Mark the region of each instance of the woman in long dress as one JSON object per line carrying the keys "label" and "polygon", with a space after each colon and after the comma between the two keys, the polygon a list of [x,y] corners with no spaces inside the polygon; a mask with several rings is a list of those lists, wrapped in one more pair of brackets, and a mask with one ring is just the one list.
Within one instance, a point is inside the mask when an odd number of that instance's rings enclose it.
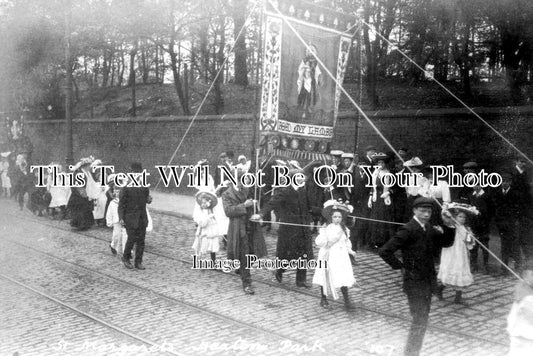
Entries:
{"label": "woman in long dress", "polygon": [[442,249],[438,278],[444,286],[449,286],[454,288],[456,292],[454,303],[461,304],[465,304],[461,294],[465,288],[473,283],[473,277],[470,270],[470,262],[468,250],[472,249],[474,242],[470,229],[465,225],[467,217],[466,212],[460,210],[455,213],[454,218],[456,222],[454,244],[450,247]]}
{"label": "woman in long dress", "polygon": [[87,194],[88,198],[94,202],[93,217],[96,222],[98,226],[106,226],[105,219],[105,210],[107,203],[107,197],[106,193],[109,188],[105,181],[103,186],[101,185],[100,180],[99,170],[97,169],[93,172],[96,167],[102,164],[102,161],[97,159],[87,168],[83,168],[86,176],[87,182]]}
{"label": "woman in long dress", "polygon": [[373,190],[368,201],[368,206],[371,210],[370,214],[370,218],[378,221],[370,221],[368,233],[373,248],[378,248],[384,245],[390,238],[394,232],[394,225],[382,222],[381,221],[393,221],[393,214],[391,194],[387,183],[392,183],[387,181],[386,175],[390,173],[387,163],[389,159],[388,155],[382,153],[378,153],[372,157],[376,164],[377,168],[373,174]]}
{"label": "woman in long dress", "polygon": [[85,180],[85,185],[82,187],[71,187],[71,195],[68,202],[67,208],[70,214],[70,224],[71,226],[80,230],[85,230],[91,227],[94,223],[93,208],[94,210],[94,203],[89,194],[92,188],[94,191],[94,180],[89,179],[89,166],[94,160],[93,156],[86,158],[82,158],[76,165],[71,168],[75,175],[83,175]]}
{"label": "woman in long dress", "polygon": [[[53,185],[52,176],[50,172],[47,181],[47,189],[51,196],[51,200],[48,206],[51,211],[52,218],[55,218],[56,214],[59,210],[61,220],[65,218],[66,214],[66,207],[68,203],[71,193],[70,187],[66,186],[60,186],[59,184]],[[63,167],[58,164],[51,163],[49,167],[57,167],[58,173],[63,173]]]}
{"label": "woman in long dress", "polygon": [[320,248],[318,256],[318,266],[313,277],[313,284],[321,285],[321,300],[320,305],[325,308],[329,309],[329,304],[326,296],[331,295],[334,299],[338,299],[338,295],[336,289],[340,288],[343,295],[346,309],[351,310],[355,309],[348,296],[348,288],[355,284],[355,280],[350,259],[350,254],[355,255],[349,237],[349,230],[345,224],[346,215],[350,212],[349,206],[339,203],[334,200],[330,200],[324,204],[323,215],[328,221],[328,225],[320,229],[320,233],[315,240],[316,245]]}

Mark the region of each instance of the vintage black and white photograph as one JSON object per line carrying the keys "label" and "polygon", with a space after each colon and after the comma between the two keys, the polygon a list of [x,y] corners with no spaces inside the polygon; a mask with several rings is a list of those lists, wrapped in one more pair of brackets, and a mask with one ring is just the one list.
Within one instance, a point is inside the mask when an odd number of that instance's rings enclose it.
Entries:
{"label": "vintage black and white photograph", "polygon": [[240,355],[447,356],[533,356],[533,63],[533,0],[0,0],[0,356]]}

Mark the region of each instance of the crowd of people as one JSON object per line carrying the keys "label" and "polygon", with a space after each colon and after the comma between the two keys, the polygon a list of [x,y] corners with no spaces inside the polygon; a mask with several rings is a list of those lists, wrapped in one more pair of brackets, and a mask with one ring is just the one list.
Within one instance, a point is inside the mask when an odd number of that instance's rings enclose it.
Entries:
{"label": "crowd of people", "polygon": [[[313,278],[313,284],[319,285],[321,293],[320,306],[329,309],[328,296],[338,299],[337,288],[342,292],[346,309],[352,312],[355,308],[348,295],[348,289],[355,284],[353,269],[355,250],[364,248],[376,252],[394,269],[402,269],[403,287],[413,319],[406,344],[405,355],[419,355],[428,322],[432,294],[443,300],[443,291],[447,286],[455,291],[454,303],[466,305],[463,295],[463,290],[474,282],[472,271],[489,273],[489,242],[492,223],[496,227],[501,241],[501,269],[492,271],[507,277],[512,271],[526,275],[532,267],[533,237],[533,202],[529,175],[525,169],[525,160],[519,157],[501,170],[502,184],[496,188],[472,184],[452,189],[446,180],[433,180],[433,170],[418,157],[410,157],[405,149],[399,150],[399,157],[378,152],[374,146],[369,146],[362,157],[336,150],[331,152],[331,168],[337,173],[349,173],[353,184],[346,186],[333,185],[321,188],[314,179],[316,172],[325,162],[312,162],[302,168],[299,162],[268,158],[259,166],[268,178],[271,165],[285,165],[290,176],[301,172],[308,178],[304,187],[294,184],[284,187],[272,189],[272,181],[267,178],[266,186],[259,195],[238,182],[236,186],[229,186],[218,178],[209,180],[213,202],[221,203],[233,229],[228,232],[228,258],[238,258],[244,264],[246,254],[257,253],[261,256],[265,254],[260,223],[271,224],[271,212],[274,212],[278,225],[276,257],[282,260],[313,259],[313,240],[312,227],[321,226],[314,242],[319,249],[318,260],[328,261],[328,268],[316,268]],[[387,173],[421,173],[423,178],[410,186],[385,185],[382,179]],[[295,280],[297,287],[310,288],[306,281],[307,269],[297,267]],[[250,270],[240,269],[244,292],[252,295]],[[462,164],[463,174],[478,172],[481,168],[474,160]],[[532,325],[514,311],[509,327],[516,332],[515,324]],[[233,168],[232,155],[224,153],[220,155],[220,164]],[[533,285],[521,281],[521,301],[526,295],[523,291],[533,292]],[[281,283],[286,268],[276,268],[274,278]],[[530,332],[526,338],[515,338],[521,342],[533,341],[533,336]],[[216,214],[211,213],[211,224],[216,225]],[[478,260],[478,250],[482,250],[482,264]],[[370,169],[371,175],[365,174],[364,166]],[[224,235],[224,230],[217,233],[220,240]],[[396,251],[401,251],[401,260],[397,256]],[[244,172],[238,169],[238,177]]]}
{"label": "crowd of people", "polygon": [[[306,164],[277,157],[266,157],[256,166],[242,154],[235,163],[232,151],[220,154],[217,164],[237,172],[237,184],[232,184],[215,168],[215,174],[195,181],[208,183],[197,188],[193,218],[196,228],[192,251],[197,256],[208,256],[215,266],[221,251],[226,249],[226,259],[239,261],[239,268],[234,271],[240,275],[244,294],[254,294],[247,256],[252,255],[262,258],[268,256],[262,228],[271,229],[273,212],[277,226],[276,259],[289,261],[298,260],[308,261],[314,258],[313,246],[320,248],[316,260],[328,263],[315,268],[312,284],[320,286],[320,306],[330,310],[329,297],[337,299],[341,291],[347,311],[356,310],[347,293],[356,282],[353,266],[356,262],[356,250],[364,249],[378,253],[392,268],[402,270],[404,286],[413,320],[404,354],[418,355],[427,326],[432,294],[442,299],[444,287],[454,288],[455,303],[464,304],[463,290],[474,282],[472,272],[497,273],[507,277],[513,271],[519,273],[533,267],[533,203],[530,180],[524,159],[517,157],[508,168],[501,170],[502,184],[498,187],[483,187],[479,185],[451,189],[445,180],[433,181],[432,172],[420,157],[411,157],[406,149],[399,149],[399,157],[379,152],[374,146],[368,146],[361,157],[337,150],[330,152],[331,162],[311,162]],[[73,229],[86,230],[95,224],[111,227],[109,248],[112,254],[120,256],[126,268],[144,270],[143,259],[145,233],[153,228],[147,205],[152,201],[147,187],[116,187],[112,174],[102,187],[96,168],[103,163],[93,157],[84,158],[69,169],[86,177],[84,187],[54,186],[49,178],[45,187],[35,187],[35,176],[30,171],[24,156],[3,152],[0,173],[3,196],[16,198],[22,210],[25,193],[29,195],[29,208],[40,216],[45,211],[54,219],[69,219]],[[274,165],[286,166],[290,177],[301,173],[307,178],[304,186],[294,185],[272,188],[271,169]],[[334,182],[324,189],[315,181],[316,173],[325,163],[336,173],[350,174],[352,185],[342,186]],[[422,172],[423,178],[411,186],[386,185],[381,178],[390,173],[400,174]],[[501,270],[489,269],[489,249],[490,233],[497,230],[501,241]],[[261,189],[247,187],[241,176],[255,168],[262,169],[266,177],[266,186]],[[307,279],[308,268],[297,264],[295,281],[298,288],[310,288]],[[477,173],[481,167],[474,161],[462,163],[463,173]],[[281,284],[288,265],[275,267],[273,277]],[[520,296],[524,299],[531,286],[524,278]],[[331,178],[331,171],[323,169],[319,172],[327,183]],[[131,172],[142,172],[141,163],[131,163]],[[61,173],[64,167],[56,163],[50,163]],[[520,319],[521,314],[513,313],[513,323]],[[197,165],[210,165],[204,158]],[[397,256],[396,251],[401,251],[401,260]],[[207,174],[205,170],[198,170],[199,174]]]}

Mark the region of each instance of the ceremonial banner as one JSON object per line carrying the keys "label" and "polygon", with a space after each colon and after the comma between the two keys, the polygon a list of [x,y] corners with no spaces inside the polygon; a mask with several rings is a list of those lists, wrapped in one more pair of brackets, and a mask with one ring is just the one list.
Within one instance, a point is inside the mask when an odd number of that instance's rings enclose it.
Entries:
{"label": "ceremonial banner", "polygon": [[[334,28],[339,26],[339,19],[329,16],[332,26],[327,26],[324,15],[300,11],[301,18],[288,16],[284,17],[273,11],[266,11],[262,90],[260,120],[261,142],[268,152],[292,158],[309,159],[323,159],[329,150],[337,115],[341,91],[339,85],[327,74],[327,70],[334,75],[338,83],[342,83],[351,45],[351,35]],[[299,13],[291,6],[287,12],[295,15]],[[298,36],[304,39],[304,45]],[[323,65],[316,60],[317,56]],[[345,27],[351,24],[343,23]]]}

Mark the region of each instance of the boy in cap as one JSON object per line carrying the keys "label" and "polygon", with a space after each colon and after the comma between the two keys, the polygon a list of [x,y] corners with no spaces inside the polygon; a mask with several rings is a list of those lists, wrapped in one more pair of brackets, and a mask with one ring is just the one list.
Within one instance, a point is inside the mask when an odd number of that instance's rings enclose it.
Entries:
{"label": "boy in cap", "polygon": [[[431,198],[419,197],[413,202],[413,216],[411,220],[400,228],[390,240],[379,249],[379,254],[385,262],[389,264],[393,269],[402,269],[403,279],[403,289],[407,296],[412,320],[404,355],[419,355],[422,345],[428,322],[432,294],[438,293],[438,287],[433,257],[435,249],[451,246],[454,242],[455,230],[449,220],[443,215],[443,219],[451,226],[431,226],[429,222],[432,214],[433,202]],[[397,250],[402,250],[402,262],[394,255]]]}

